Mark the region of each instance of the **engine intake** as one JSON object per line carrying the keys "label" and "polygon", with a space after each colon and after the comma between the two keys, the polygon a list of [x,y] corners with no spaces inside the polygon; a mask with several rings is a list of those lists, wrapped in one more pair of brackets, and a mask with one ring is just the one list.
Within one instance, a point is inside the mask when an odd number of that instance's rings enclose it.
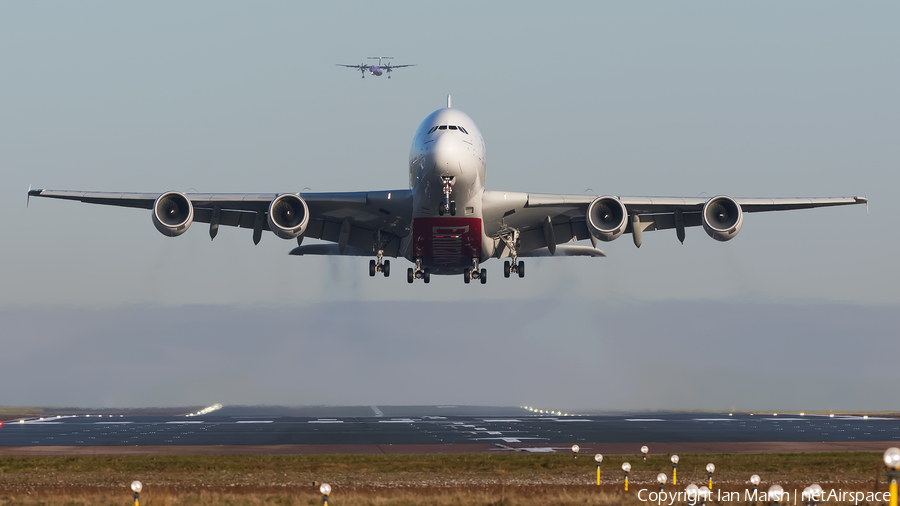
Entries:
{"label": "engine intake", "polygon": [[628,214],[624,205],[618,198],[610,196],[603,196],[597,198],[590,203],[587,209],[586,216],[587,225],[592,236],[602,241],[608,242],[616,239],[622,235],[626,229]]}
{"label": "engine intake", "polygon": [[742,210],[739,204],[732,198],[725,196],[718,196],[709,200],[704,206],[702,210],[702,225],[707,234],[714,239],[720,241],[727,241],[735,237],[742,227]]}
{"label": "engine intake", "polygon": [[152,210],[152,220],[154,225],[161,234],[171,237],[178,236],[186,232],[193,220],[194,215],[192,203],[185,195],[179,192],[171,191],[159,196],[154,203]]}
{"label": "engine intake", "polygon": [[270,229],[277,236],[284,239],[292,239],[298,237],[304,233],[309,221],[309,213],[308,206],[302,198],[295,194],[284,194],[278,196],[271,202],[268,212],[268,224]]}

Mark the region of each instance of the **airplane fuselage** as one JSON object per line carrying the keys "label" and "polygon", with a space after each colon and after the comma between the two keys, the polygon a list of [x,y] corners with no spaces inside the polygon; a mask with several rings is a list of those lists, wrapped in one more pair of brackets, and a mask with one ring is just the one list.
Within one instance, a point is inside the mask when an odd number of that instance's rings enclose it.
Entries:
{"label": "airplane fuselage", "polygon": [[414,262],[418,260],[434,274],[458,274],[473,267],[473,261],[484,261],[494,254],[494,240],[485,235],[483,223],[482,198],[485,187],[485,146],[483,138],[475,123],[464,112],[448,107],[433,112],[420,125],[415,134],[410,153],[410,187],[413,192],[412,231],[400,248],[405,257]]}

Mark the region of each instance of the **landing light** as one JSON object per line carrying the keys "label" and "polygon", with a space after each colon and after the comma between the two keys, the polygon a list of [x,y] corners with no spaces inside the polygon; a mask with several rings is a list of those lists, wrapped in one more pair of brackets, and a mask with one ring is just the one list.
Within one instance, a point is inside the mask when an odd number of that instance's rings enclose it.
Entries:
{"label": "landing light", "polygon": [[140,493],[142,489],[142,484],[140,481],[136,480],[131,483],[131,489],[136,493]]}

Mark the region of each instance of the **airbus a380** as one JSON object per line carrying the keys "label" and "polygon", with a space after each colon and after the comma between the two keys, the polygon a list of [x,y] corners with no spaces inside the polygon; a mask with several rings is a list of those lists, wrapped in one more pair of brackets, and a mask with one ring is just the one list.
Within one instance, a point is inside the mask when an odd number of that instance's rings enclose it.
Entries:
{"label": "airbus a380", "polygon": [[[209,236],[214,239],[221,225],[252,229],[255,245],[267,229],[282,239],[302,241],[306,236],[333,244],[298,244],[291,255],[339,255],[370,256],[369,275],[390,275],[390,262],[383,257],[402,257],[415,264],[406,271],[409,284],[419,279],[429,284],[431,275],[462,275],[465,283],[487,281],[487,271],[480,266],[490,258],[504,259],[504,277],[525,275],[525,264],[520,258],[538,256],[605,256],[596,246],[598,241],[611,241],[630,233],[636,246],[641,247],[643,232],[673,228],[683,243],[687,227],[699,226],[716,241],[731,241],[742,229],[744,213],[801,209],[867,203],[863,197],[781,198],[734,198],[722,195],[709,198],[640,197],[568,195],[490,191],[485,189],[486,162],[484,141],[475,123],[464,113],[451,107],[449,96],[446,108],[437,109],[422,121],[414,136],[409,158],[409,189],[365,192],[323,193],[206,194],[171,191],[160,193],[126,193],[44,190],[29,190],[28,197],[44,197],[107,205],[150,209],[154,227],[170,238],[185,233],[193,222],[209,223]],[[568,244],[589,238],[593,246]]]}

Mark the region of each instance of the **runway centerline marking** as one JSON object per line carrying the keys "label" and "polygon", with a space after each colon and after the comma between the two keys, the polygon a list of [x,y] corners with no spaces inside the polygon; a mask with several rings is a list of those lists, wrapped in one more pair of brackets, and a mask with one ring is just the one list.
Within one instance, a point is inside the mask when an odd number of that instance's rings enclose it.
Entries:
{"label": "runway centerline marking", "polygon": [[666,420],[657,418],[655,419],[624,419],[624,421],[633,422],[663,422]]}
{"label": "runway centerline marking", "polygon": [[235,423],[242,424],[262,424],[273,423],[273,421],[271,420],[240,420],[235,422]]}

